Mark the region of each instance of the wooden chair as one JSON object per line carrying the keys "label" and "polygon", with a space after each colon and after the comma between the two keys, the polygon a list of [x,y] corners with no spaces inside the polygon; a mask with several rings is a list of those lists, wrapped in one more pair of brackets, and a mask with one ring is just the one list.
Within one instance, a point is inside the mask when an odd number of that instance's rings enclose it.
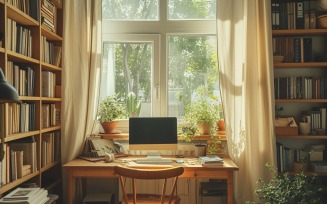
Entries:
{"label": "wooden chair", "polygon": [[[181,198],[175,194],[177,186],[177,182],[178,178],[184,171],[184,167],[176,167],[160,169],[140,169],[132,168],[121,166],[115,166],[114,169],[115,174],[119,175],[119,177],[123,193],[123,198],[126,203],[135,203],[133,204],[140,203],[171,203],[176,204],[180,203]],[[161,195],[157,194],[138,194],[136,191],[136,179],[151,180],[160,180],[160,179],[164,180]],[[125,188],[126,178],[132,179],[133,190],[133,194],[127,194]],[[172,189],[170,195],[166,195],[167,180],[170,178],[173,179]]]}

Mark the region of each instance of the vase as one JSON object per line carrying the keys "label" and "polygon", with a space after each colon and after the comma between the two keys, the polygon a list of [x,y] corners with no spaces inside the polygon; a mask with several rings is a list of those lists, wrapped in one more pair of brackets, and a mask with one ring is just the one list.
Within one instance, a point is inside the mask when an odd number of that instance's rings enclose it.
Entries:
{"label": "vase", "polygon": [[205,156],[206,154],[206,145],[202,144],[197,144],[196,146],[195,144],[194,155],[196,157]]}
{"label": "vase", "polygon": [[118,131],[115,129],[117,126],[119,122],[120,121],[110,121],[108,122],[102,122],[101,124],[106,134],[107,133],[117,133],[121,131]]}
{"label": "vase", "polygon": [[225,125],[224,120],[218,120],[217,122],[217,126],[219,131],[225,131]]}
{"label": "vase", "polygon": [[210,125],[212,124],[202,123],[198,125],[199,130],[201,135],[210,135],[212,126]]}

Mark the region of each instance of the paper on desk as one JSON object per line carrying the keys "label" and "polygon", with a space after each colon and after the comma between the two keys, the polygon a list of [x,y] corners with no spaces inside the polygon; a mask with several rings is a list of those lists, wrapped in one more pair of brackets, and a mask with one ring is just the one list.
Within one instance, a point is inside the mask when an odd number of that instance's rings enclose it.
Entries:
{"label": "paper on desk", "polygon": [[133,161],[130,161],[126,163],[126,166],[131,167],[173,167],[173,165],[161,164],[139,164]]}

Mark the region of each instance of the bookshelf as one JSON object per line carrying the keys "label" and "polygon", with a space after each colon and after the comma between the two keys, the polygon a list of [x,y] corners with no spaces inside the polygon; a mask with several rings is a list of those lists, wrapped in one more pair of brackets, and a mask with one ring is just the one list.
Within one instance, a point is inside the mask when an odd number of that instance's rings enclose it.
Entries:
{"label": "bookshelf", "polygon": [[[22,1],[0,0],[0,32],[5,34],[0,45],[0,66],[9,82],[19,91],[19,97],[22,102],[20,105],[12,104],[6,104],[0,107],[0,134],[4,134],[6,155],[1,165],[0,191],[0,195],[4,195],[23,184],[34,183],[43,188],[47,189],[49,193],[53,193],[59,195],[59,199],[62,199],[62,190],[60,152],[61,128],[61,122],[60,109],[62,100],[61,95],[61,81],[62,69],[61,65],[63,25],[63,2],[58,0],[38,0]],[[13,175],[20,171],[21,166],[14,162],[16,159],[11,152],[23,150],[23,155],[28,157],[23,159],[23,164],[24,174],[18,178]],[[31,150],[23,149],[13,150],[14,143],[18,143],[25,147],[28,145]],[[44,72],[50,73],[50,78],[45,79],[42,74]],[[43,110],[42,106],[50,106],[49,110]],[[49,121],[48,126],[43,125],[44,121]],[[32,164],[35,164],[35,169],[32,169]],[[18,144],[15,148],[20,148]]]}
{"label": "bookshelf", "polygon": [[[302,160],[306,160],[308,165],[307,174],[312,175],[316,174],[310,165],[310,151],[318,151],[310,149],[311,146],[324,145],[327,147],[327,122],[326,115],[322,110],[327,108],[327,87],[326,90],[324,84],[325,77],[327,80],[327,50],[324,45],[327,41],[327,28],[318,28],[317,17],[325,13],[318,9],[318,1],[312,0],[308,0],[296,1],[292,0],[286,1],[272,0],[272,28],[273,50],[274,56],[284,55],[284,61],[274,61],[274,75],[275,105],[283,108],[281,115],[294,117],[299,130],[297,135],[288,135],[287,132],[280,135],[276,135],[277,145],[277,165],[279,173],[290,172],[294,172],[294,163]],[[299,123],[305,120],[309,120],[311,127],[310,134],[301,134]],[[321,150],[322,159],[327,160],[325,152]],[[318,134],[317,129],[325,129],[324,134]],[[327,173],[317,173],[317,175],[325,177]],[[305,44],[306,39],[311,43]],[[317,115],[313,115],[315,110]]]}

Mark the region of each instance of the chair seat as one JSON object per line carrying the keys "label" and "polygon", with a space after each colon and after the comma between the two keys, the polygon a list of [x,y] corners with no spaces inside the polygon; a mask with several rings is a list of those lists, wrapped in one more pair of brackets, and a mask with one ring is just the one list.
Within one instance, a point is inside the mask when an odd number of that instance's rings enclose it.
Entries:
{"label": "chair seat", "polygon": [[[156,194],[137,194],[137,203],[155,204],[160,203],[161,203],[161,196]],[[181,200],[180,197],[176,196],[173,196],[171,203],[172,204],[179,204]],[[127,194],[128,202],[129,203],[133,203],[133,194]],[[164,203],[169,203],[169,200],[170,196],[166,195],[165,198]]]}

